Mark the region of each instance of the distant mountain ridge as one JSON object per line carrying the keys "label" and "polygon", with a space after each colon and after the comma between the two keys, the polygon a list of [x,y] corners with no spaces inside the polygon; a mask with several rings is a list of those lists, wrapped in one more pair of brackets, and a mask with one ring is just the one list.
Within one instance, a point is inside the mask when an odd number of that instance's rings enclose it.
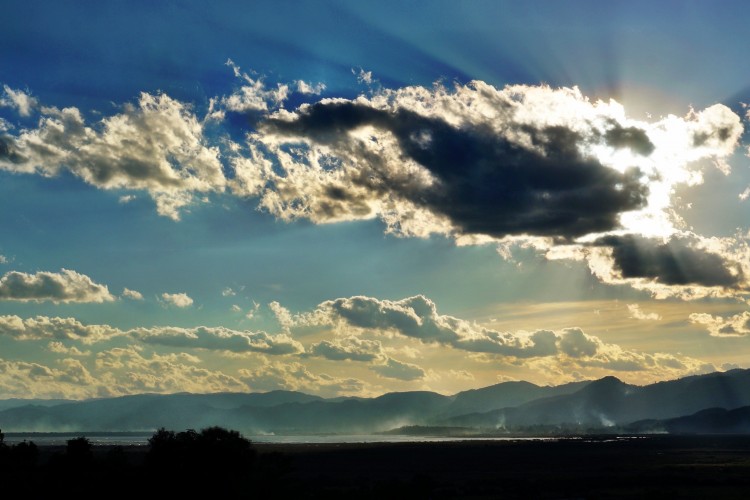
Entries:
{"label": "distant mountain ridge", "polygon": [[278,433],[369,433],[386,431],[404,426],[464,427],[498,431],[512,431],[537,426],[577,426],[581,429],[623,427],[641,421],[660,422],[692,415],[703,410],[719,408],[729,411],[750,405],[750,370],[731,370],[642,386],[629,385],[612,376],[598,380],[543,387],[527,382],[506,382],[449,396],[426,391],[389,393],[375,398],[325,398],[292,391],[275,391],[264,393],[224,393],[202,394],[179,393],[166,395],[146,394],[79,401],[37,400],[26,402],[19,400],[0,401],[0,429],[13,432],[36,431],[150,431],[160,427],[183,429],[220,425],[240,430],[247,434]]}

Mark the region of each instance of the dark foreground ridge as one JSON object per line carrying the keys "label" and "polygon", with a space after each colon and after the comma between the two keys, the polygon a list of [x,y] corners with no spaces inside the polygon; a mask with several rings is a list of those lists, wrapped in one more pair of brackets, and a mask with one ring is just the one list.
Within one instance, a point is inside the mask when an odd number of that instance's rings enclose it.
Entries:
{"label": "dark foreground ridge", "polygon": [[66,491],[82,498],[114,494],[118,497],[134,495],[170,495],[246,498],[620,498],[746,498],[750,487],[750,436],[683,436],[581,437],[556,440],[466,441],[431,443],[309,444],[252,444],[236,432],[217,427],[176,433],[162,429],[154,434],[148,446],[91,446],[85,437],[70,440],[66,446],[37,447],[29,443],[0,446],[0,466],[15,485],[24,485],[34,497]]}

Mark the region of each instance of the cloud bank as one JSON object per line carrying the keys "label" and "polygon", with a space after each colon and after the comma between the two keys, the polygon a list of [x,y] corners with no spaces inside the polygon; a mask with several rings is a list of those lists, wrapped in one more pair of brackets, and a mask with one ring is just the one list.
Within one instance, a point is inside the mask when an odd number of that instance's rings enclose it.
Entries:
{"label": "cloud bank", "polygon": [[327,326],[342,334],[335,341],[325,341],[310,347],[310,353],[336,359],[371,361],[385,356],[379,341],[360,338],[365,335],[374,335],[384,338],[394,334],[414,339],[423,344],[444,346],[484,356],[489,362],[504,360],[513,363],[545,366],[549,369],[554,366],[565,366],[576,369],[597,368],[620,371],[658,373],[663,376],[676,376],[707,370],[709,365],[693,358],[662,353],[653,354],[624,349],[619,346],[607,343],[574,327],[552,330],[501,332],[458,318],[438,313],[436,305],[429,298],[420,295],[395,301],[359,296],[332,300],[321,303],[315,310],[295,315],[278,305],[274,310],[281,323],[291,330],[313,326]]}
{"label": "cloud bank", "polygon": [[[125,103],[118,113],[88,125],[79,109],[42,106],[25,92],[6,87],[1,102],[23,115],[40,114],[36,128],[7,129],[0,134],[0,170],[52,176],[66,170],[99,189],[146,191],[155,201],[159,214],[178,220],[183,212],[212,193],[257,199],[258,207],[284,221],[303,219],[321,223],[381,218],[388,233],[409,237],[449,236],[459,244],[530,244],[550,255],[579,254],[602,281],[648,290],[658,297],[730,296],[745,293],[750,269],[749,255],[729,254],[704,237],[688,233],[672,205],[675,186],[701,184],[708,163],[728,173],[726,158],[734,152],[744,129],[740,117],[720,103],[682,117],[671,115],[650,121],[631,119],[617,101],[591,101],[576,88],[518,85],[498,88],[478,80],[464,84],[372,89],[353,99],[318,97],[325,87],[300,81],[270,84],[227,61],[240,84],[229,95],[213,96],[202,118],[191,106],[163,94],[142,93],[135,103]],[[227,115],[245,115],[245,143],[236,143],[220,132],[231,125]],[[289,96],[296,93],[303,104],[287,107]],[[219,134],[207,134],[207,127],[218,127]],[[550,248],[576,247],[550,253]]]}

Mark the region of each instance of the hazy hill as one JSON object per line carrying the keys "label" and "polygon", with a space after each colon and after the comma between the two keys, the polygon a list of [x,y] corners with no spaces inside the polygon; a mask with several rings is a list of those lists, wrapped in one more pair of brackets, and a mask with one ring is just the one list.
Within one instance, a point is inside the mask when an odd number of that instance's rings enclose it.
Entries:
{"label": "hazy hill", "polygon": [[450,405],[441,413],[440,417],[448,417],[477,412],[484,412],[495,409],[507,407],[513,407],[541,398],[573,393],[587,385],[589,381],[569,383],[558,386],[538,386],[533,383],[522,381],[500,383],[483,388],[464,391],[456,394]]}
{"label": "hazy hill", "polygon": [[637,420],[673,418],[694,413],[707,408],[720,407],[729,409],[750,405],[750,370],[733,370],[726,372],[695,376],[644,386],[627,385],[614,377],[608,377],[589,383],[579,390],[569,394],[538,399],[515,407],[458,416],[441,421],[442,425],[494,428],[503,427],[508,428],[538,425],[557,425],[568,424],[586,427],[604,427],[628,424]]}
{"label": "hazy hill", "polygon": [[635,422],[627,427],[630,431],[639,433],[666,432],[673,434],[750,434],[750,405],[730,410],[723,408],[711,408],[699,411],[691,415],[662,420],[656,420],[652,419]]}
{"label": "hazy hill", "polygon": [[3,409],[0,413],[0,428],[6,431],[149,431],[162,426],[175,429],[198,428],[214,425],[226,426],[248,433],[368,433],[415,425],[516,429],[525,427],[570,425],[588,428],[622,426],[638,421],[675,419],[711,408],[734,409],[750,405],[750,370],[734,370],[727,372],[696,376],[644,386],[627,385],[614,377],[553,387],[542,387],[526,382],[509,382],[447,396],[425,391],[390,393],[374,398],[342,398],[328,399],[291,391],[275,391],[264,393],[173,394],[169,395],[147,394],[51,404],[29,404]]}

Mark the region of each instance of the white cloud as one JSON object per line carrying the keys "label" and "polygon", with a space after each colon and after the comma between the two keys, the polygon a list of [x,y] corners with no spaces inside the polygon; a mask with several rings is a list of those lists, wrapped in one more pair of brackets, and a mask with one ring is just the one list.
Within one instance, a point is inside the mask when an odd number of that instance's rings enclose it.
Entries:
{"label": "white cloud", "polygon": [[158,213],[176,220],[180,218],[180,210],[195,201],[195,193],[222,192],[226,183],[222,170],[218,148],[207,146],[203,134],[203,128],[189,106],[165,95],[142,93],[136,104],[125,104],[121,113],[103,119],[94,127],[87,126],[78,108],[42,108],[43,115],[36,129],[24,129],[16,136],[6,136],[0,151],[0,169],[23,173],[36,173],[46,176],[53,176],[66,169],[90,184],[102,189],[146,190],[156,202]]}
{"label": "white cloud", "polygon": [[[267,88],[262,79],[255,79],[243,72],[231,59],[227,59],[226,65],[231,67],[236,77],[242,79],[244,84],[231,95],[221,98],[220,102],[227,110],[238,113],[247,112],[266,112],[273,108],[280,106],[288,98],[290,91],[289,86],[285,84],[277,84],[275,88]],[[314,90],[311,86],[309,90]]]}
{"label": "white cloud", "polygon": [[426,372],[420,367],[414,364],[399,361],[392,358],[389,358],[383,365],[374,365],[373,370],[383,377],[397,379],[406,381],[410,381],[422,379],[426,376]]}
{"label": "white cloud", "polygon": [[77,347],[73,346],[66,346],[63,342],[57,341],[53,341],[48,344],[48,350],[55,353],[68,355],[69,356],[87,356],[91,355],[91,351],[80,351]]}
{"label": "white cloud", "polygon": [[648,313],[642,310],[638,304],[628,304],[627,306],[629,313],[629,317],[634,319],[641,320],[656,321],[662,319],[660,315],[654,312]]}
{"label": "white cloud", "polygon": [[250,310],[249,309],[245,315],[246,320],[247,319],[253,319],[258,312],[260,307],[260,304],[254,301],[253,302],[253,306]]}
{"label": "white cloud", "polygon": [[167,327],[153,327],[151,328],[136,328],[128,332],[132,337],[144,343],[174,347],[206,349],[211,350],[223,350],[237,353],[250,352],[258,352],[276,355],[303,353],[304,347],[286,333],[270,334],[263,332],[238,331],[222,327],[203,327],[189,328]]}
{"label": "white cloud", "polygon": [[118,198],[119,203],[124,204],[130,203],[132,201],[136,199],[136,195],[123,195]]}
{"label": "white cloud", "polygon": [[17,111],[20,116],[25,117],[30,116],[32,111],[39,104],[36,98],[32,97],[27,93],[21,90],[15,90],[4,84],[3,88],[4,92],[0,97],[0,106],[11,107]]}
{"label": "white cloud", "polygon": [[296,89],[298,93],[308,95],[320,95],[326,88],[325,84],[320,82],[315,84],[311,84],[306,82],[302,80],[296,80],[297,87]]}
{"label": "white cloud", "polygon": [[123,297],[134,300],[143,300],[143,296],[140,292],[126,288],[124,288],[122,294]]}
{"label": "white cloud", "polygon": [[165,303],[173,305],[179,308],[186,308],[192,306],[194,302],[192,298],[185,293],[175,293],[171,294],[166,292],[161,294],[161,298]]}
{"label": "white cloud", "polygon": [[224,297],[234,296],[237,294],[236,293],[231,287],[227,287],[222,290],[221,295]]}
{"label": "white cloud", "polygon": [[66,318],[39,316],[24,319],[15,315],[0,316],[0,335],[6,335],[19,340],[49,339],[62,340],[79,340],[85,343],[92,343],[108,339],[122,334],[122,330],[106,325],[85,325],[73,318]]}
{"label": "white cloud", "polygon": [[715,316],[705,313],[694,313],[689,316],[690,321],[695,324],[704,324],[712,336],[717,337],[745,337],[750,335],[750,312],[745,311],[741,313],[727,317]]}
{"label": "white cloud", "polygon": [[71,270],[63,269],[58,273],[50,272],[39,272],[32,274],[14,271],[8,272],[0,278],[0,300],[31,301],[35,302],[50,301],[55,303],[86,302],[93,302],[98,303],[111,301],[115,299],[110,293],[107,286],[95,283],[87,276]]}
{"label": "white cloud", "polygon": [[1,254],[0,255],[0,264],[7,264],[9,259]]}
{"label": "white cloud", "polygon": [[371,85],[373,82],[373,76],[372,71],[366,71],[361,68],[357,71],[352,67],[351,72],[357,77],[357,81],[361,84]]}

